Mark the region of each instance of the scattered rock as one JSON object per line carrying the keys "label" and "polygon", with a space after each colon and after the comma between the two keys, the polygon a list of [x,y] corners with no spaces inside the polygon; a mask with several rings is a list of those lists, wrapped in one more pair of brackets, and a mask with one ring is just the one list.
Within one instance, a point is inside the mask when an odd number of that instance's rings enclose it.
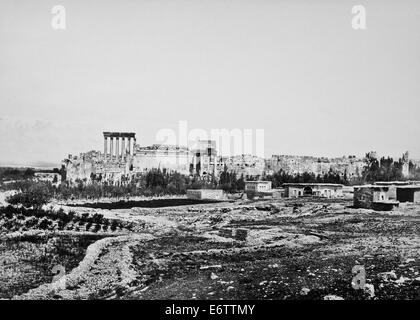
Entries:
{"label": "scattered rock", "polygon": [[328,296],[324,296],[323,300],[343,300],[345,299],[339,296],[333,295],[326,295]]}
{"label": "scattered rock", "polygon": [[310,291],[310,289],[309,288],[305,288],[305,287],[301,289],[300,294],[303,295],[307,295]]}
{"label": "scattered rock", "polygon": [[397,278],[397,276],[393,270],[389,272],[387,272],[379,273],[378,276],[379,277],[385,281],[394,280],[398,279]]}
{"label": "scattered rock", "polygon": [[412,279],[402,276],[397,280],[396,279],[395,283],[400,284],[402,284]]}
{"label": "scattered rock", "polygon": [[219,278],[219,276],[218,276],[214,273],[212,272],[210,275],[210,279],[213,280],[215,280]]}
{"label": "scattered rock", "polygon": [[365,284],[364,288],[364,292],[368,294],[371,297],[369,298],[374,298],[375,296],[375,292],[374,285],[370,284]]}
{"label": "scattered rock", "polygon": [[258,205],[260,206],[255,206],[256,210],[261,211],[271,211],[271,209],[272,209],[270,205]]}
{"label": "scattered rock", "polygon": [[200,270],[215,269],[221,269],[222,267],[222,265],[211,265],[207,266],[202,266],[201,265]]}

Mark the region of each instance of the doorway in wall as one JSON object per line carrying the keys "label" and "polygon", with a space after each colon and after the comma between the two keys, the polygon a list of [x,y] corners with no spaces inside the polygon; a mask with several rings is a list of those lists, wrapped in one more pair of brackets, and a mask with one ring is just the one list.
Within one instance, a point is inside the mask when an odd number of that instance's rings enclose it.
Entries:
{"label": "doorway in wall", "polygon": [[304,196],[311,196],[313,195],[313,191],[311,187],[308,186],[304,188],[303,193]]}

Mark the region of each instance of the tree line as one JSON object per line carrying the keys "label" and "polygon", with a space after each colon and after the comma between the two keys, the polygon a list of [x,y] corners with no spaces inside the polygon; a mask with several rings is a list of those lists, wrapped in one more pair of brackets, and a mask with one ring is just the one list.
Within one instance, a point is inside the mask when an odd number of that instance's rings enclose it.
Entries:
{"label": "tree line", "polygon": [[[36,182],[32,180],[33,172],[27,169],[23,170],[18,169],[14,170],[10,169],[0,171],[3,177],[15,177],[10,183],[1,183],[1,190],[18,190],[18,192],[7,199],[10,204],[21,204],[26,207],[40,208],[52,198],[65,200],[72,199],[98,199],[102,197],[109,197],[120,198],[138,196],[151,196],[180,195],[185,194],[187,189],[222,189],[228,193],[240,192],[244,190],[246,180],[255,180],[255,177],[246,177],[242,175],[238,178],[237,174],[228,170],[226,166],[217,178],[212,175],[204,177],[183,175],[177,172],[170,172],[164,169],[153,169],[144,174],[139,174],[119,185],[115,185],[102,180],[102,175],[91,175],[89,183],[85,180],[76,180],[75,184],[70,185],[67,181],[63,181],[60,185],[56,186],[48,182]],[[389,157],[378,159],[367,154],[365,158],[366,163],[360,175],[350,180],[347,176],[347,172],[340,174],[332,170],[322,175],[306,172],[295,174],[291,174],[281,169],[272,175],[257,177],[258,179],[271,181],[274,188],[280,187],[285,183],[334,183],[348,185],[371,183],[375,181],[392,181],[408,179],[403,174],[403,162],[401,158],[396,161]],[[420,168],[410,161],[409,167],[410,179],[420,180]],[[21,180],[15,179],[21,176]]]}

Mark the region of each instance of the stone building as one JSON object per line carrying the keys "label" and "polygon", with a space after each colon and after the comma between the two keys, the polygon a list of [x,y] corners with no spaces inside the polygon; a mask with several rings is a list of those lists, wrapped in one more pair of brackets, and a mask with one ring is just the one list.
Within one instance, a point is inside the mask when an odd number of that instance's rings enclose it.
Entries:
{"label": "stone building", "polygon": [[338,158],[332,158],[305,156],[281,155],[271,155],[273,156],[265,161],[265,171],[267,175],[271,175],[280,170],[293,175],[300,174],[306,172],[321,176],[331,171],[338,173],[342,176],[347,175],[348,180],[349,179],[357,177],[362,173],[365,163],[363,159],[356,158],[355,156],[342,157]]}
{"label": "stone building", "polygon": [[402,159],[402,173],[403,177],[408,178],[409,176],[409,152],[407,151],[403,154]]}
{"label": "stone building", "polygon": [[129,132],[103,132],[104,140],[104,160],[117,161],[125,161],[129,156],[133,156],[134,152],[134,148],[136,143],[135,133]]}
{"label": "stone building", "polygon": [[245,191],[263,192],[270,191],[271,191],[272,187],[272,182],[270,181],[246,181],[245,184]]}
{"label": "stone building", "polygon": [[219,172],[223,170],[225,165],[229,172],[234,172],[238,178],[242,176],[246,179],[247,178],[255,178],[259,179],[264,176],[265,172],[265,160],[257,156],[245,154],[246,155],[238,155],[230,157],[221,158],[219,162],[220,162]]}
{"label": "stone building", "polygon": [[218,172],[217,169],[218,168],[217,161],[218,160],[216,148],[216,142],[212,140],[198,140],[196,144],[191,148],[191,153],[192,159],[190,165],[190,174],[196,174],[200,176],[217,175]]}
{"label": "stone building", "polygon": [[[216,142],[211,140],[199,140],[192,148],[172,145],[155,144],[151,146],[139,146],[136,142],[136,135],[132,132],[103,132],[104,144],[104,151],[91,151],[75,156],[70,155],[63,162],[66,169],[66,180],[72,183],[78,181],[89,183],[93,181],[107,182],[117,184],[128,182],[134,176],[157,168],[178,172],[185,175],[195,175],[204,179],[210,176],[218,177],[225,168],[230,172],[236,173],[237,177],[264,179],[266,175],[271,175],[281,169],[290,174],[300,174],[307,172],[322,175],[332,171],[342,175],[346,174],[348,179],[358,176],[363,170],[364,161],[353,156],[337,158],[325,158],[302,156],[274,155],[269,159],[265,159],[252,155],[238,155],[227,157],[218,155],[216,149]],[[330,196],[328,191],[320,191],[316,188],[308,186],[306,193],[311,189],[313,195],[323,195]],[[296,193],[303,195],[305,191],[297,188]],[[408,152],[403,157],[408,163]],[[331,195],[335,195],[336,190],[331,190]],[[396,198],[396,188],[394,194],[391,199]]]}
{"label": "stone building", "polygon": [[408,185],[404,186],[398,186],[396,189],[396,199],[400,202],[405,202],[420,203],[420,185]]}
{"label": "stone building", "polygon": [[362,208],[378,210],[391,210],[399,205],[399,202],[394,200],[390,199],[390,186],[371,185],[355,186],[354,189],[354,207],[358,208]]}
{"label": "stone building", "polygon": [[306,196],[312,196],[330,198],[343,198],[343,185],[339,184],[323,183],[285,183],[283,185],[285,189],[285,197],[292,198]]}
{"label": "stone building", "polygon": [[136,140],[135,133],[125,132],[103,132],[104,140],[104,148],[103,153],[97,151],[93,151],[82,153],[78,156],[70,156],[62,162],[66,169],[66,180],[71,184],[81,181],[88,184],[94,181],[101,182],[105,182],[116,185],[124,184],[129,182],[133,176],[146,172],[153,169],[164,169],[168,171],[176,171],[182,174],[189,174],[191,160],[192,158],[188,148],[168,145],[154,145],[146,147],[141,147],[136,144]]}
{"label": "stone building", "polygon": [[412,182],[408,181],[377,181],[379,182],[374,182],[374,185],[381,186],[386,186],[389,188],[387,193],[388,195],[388,199],[391,200],[397,200],[397,187],[403,186],[407,186],[412,184]]}
{"label": "stone building", "polygon": [[271,181],[246,181],[245,184],[245,192],[247,196],[247,198],[251,199],[255,197],[261,197],[259,198],[267,197],[271,197],[273,196],[273,192],[272,185]]}
{"label": "stone building", "polygon": [[163,169],[174,172],[175,171],[185,175],[189,174],[191,158],[188,148],[179,146],[155,144],[151,146],[141,147],[136,145],[132,161],[132,167],[135,172],[146,172],[152,169]]}

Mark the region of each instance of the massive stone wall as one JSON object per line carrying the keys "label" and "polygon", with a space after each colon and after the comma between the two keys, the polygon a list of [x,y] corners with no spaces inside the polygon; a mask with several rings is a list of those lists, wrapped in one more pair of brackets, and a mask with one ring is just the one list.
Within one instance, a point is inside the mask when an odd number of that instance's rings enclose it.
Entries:
{"label": "massive stone wall", "polygon": [[301,174],[305,172],[313,173],[316,175],[323,175],[327,173],[331,170],[342,175],[346,173],[348,178],[358,177],[362,172],[365,164],[364,160],[353,157],[329,158],[320,158],[308,156],[277,155],[273,155],[271,158],[266,160],[266,174],[273,174],[281,169],[290,174]]}
{"label": "massive stone wall", "polygon": [[220,156],[218,163],[219,163],[218,168],[219,173],[224,170],[225,164],[227,169],[230,172],[235,172],[238,177],[242,175],[245,177],[253,176],[254,177],[262,177],[266,169],[265,163],[264,159],[256,156],[250,155],[237,155],[239,156],[228,157],[224,158]]}
{"label": "massive stone wall", "polygon": [[132,162],[133,170],[136,172],[146,172],[152,169],[165,169],[169,171],[176,171],[182,174],[189,174],[191,159],[188,149],[176,146],[160,145],[155,145],[148,147],[136,147]]}

